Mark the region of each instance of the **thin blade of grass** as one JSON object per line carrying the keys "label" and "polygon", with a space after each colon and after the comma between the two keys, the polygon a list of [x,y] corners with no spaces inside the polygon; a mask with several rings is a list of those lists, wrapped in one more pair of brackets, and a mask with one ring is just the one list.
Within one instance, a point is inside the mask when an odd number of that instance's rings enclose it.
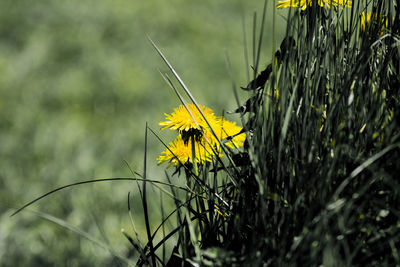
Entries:
{"label": "thin blade of grass", "polygon": [[[255,70],[255,75],[257,75],[259,63],[260,58],[261,54],[261,48],[263,36],[264,29],[265,19],[266,12],[267,0],[265,0],[264,3],[263,11],[262,16],[260,32],[259,37],[258,43],[256,60],[254,68]],[[275,9],[274,10],[275,12]]]}
{"label": "thin blade of grass", "polygon": [[46,197],[54,193],[67,188],[80,185],[93,183],[111,181],[143,181],[158,184],[168,185],[181,190],[187,191],[187,188],[178,185],[172,184],[167,183],[156,180],[145,179],[137,178],[127,178],[121,177],[123,178],[108,178],[100,179],[88,180],[74,183],[59,187],[46,193],[35,199],[29,202],[20,208],[10,215],[10,217],[12,217],[20,212],[29,206]]}
{"label": "thin blade of grass", "polygon": [[100,247],[110,252],[110,254],[116,257],[124,262],[130,266],[134,266],[131,262],[131,260],[123,256],[118,254],[115,252],[113,252],[113,250],[109,245],[105,244],[92,236],[88,233],[72,225],[64,220],[61,219],[46,213],[38,211],[28,210],[31,212],[40,217],[44,219],[52,222],[59,225],[60,226],[73,232],[86,239]]}
{"label": "thin blade of grass", "polygon": [[[148,128],[160,142],[176,157],[172,150],[168,147],[156,133],[149,127]],[[198,183],[210,190],[210,187],[206,184],[197,176],[193,174],[192,175]],[[226,205],[229,207],[229,206],[225,200],[215,192],[214,191],[214,195],[219,199]],[[182,166],[187,170],[190,171],[182,162],[180,162],[178,158],[177,159]],[[190,191],[193,193],[190,189],[185,187],[186,191]],[[184,188],[184,187],[181,187],[181,189]],[[218,157],[217,158],[218,160]],[[220,162],[220,159],[219,160]]]}
{"label": "thin blade of grass", "polygon": [[333,195],[333,199],[337,198],[344,189],[350,182],[352,179],[358,175],[369,166],[384,155],[393,149],[396,148],[400,147],[400,143],[396,143],[389,146],[372,156],[366,160],[351,172],[350,176],[343,181],[338,187],[334,194]]}
{"label": "thin blade of grass", "polygon": [[[124,161],[125,163],[129,169],[131,171],[132,175],[136,175],[134,174],[138,175],[138,173],[133,171],[129,164],[125,159]],[[136,181],[136,184],[138,188],[141,198],[142,198],[143,195],[141,189],[139,185],[139,183],[140,182]]]}
{"label": "thin blade of grass", "polygon": [[140,248],[143,250],[139,236],[137,231],[136,228],[133,218],[133,209],[131,209],[130,200],[130,192],[128,192],[128,199],[127,197],[128,203],[128,212],[132,227],[132,228],[134,232]]}
{"label": "thin blade of grass", "polygon": [[[157,52],[161,57],[173,74],[174,76],[178,81],[181,86],[189,97],[190,99],[196,107],[199,112],[200,113],[210,129],[211,132],[216,139],[219,144],[226,155],[229,161],[232,165],[235,171],[238,173],[238,171],[236,168],[234,163],[229,155],[226,150],[218,136],[213,129],[211,125],[208,121],[203,112],[200,108],[197,102],[183,81],[169,62],[158,47],[154,43],[148,35],[148,39]],[[238,184],[234,177],[228,172],[231,182],[235,184],[236,187]]]}
{"label": "thin blade of grass", "polygon": [[149,262],[146,256],[143,252],[143,250],[139,245],[134,242],[133,238],[122,229],[121,231],[122,233],[128,240],[131,244],[140,254],[141,258],[140,258],[144,263],[149,264]]}
{"label": "thin blade of grass", "polygon": [[[165,217],[163,198],[161,193],[160,192],[160,196],[161,212],[161,220],[164,221]],[[165,262],[166,262],[166,257],[165,244],[162,249],[162,261]],[[165,238],[165,224],[162,224],[162,237]],[[154,233],[153,234],[154,236]]]}
{"label": "thin blade of grass", "polygon": [[189,231],[190,239],[195,250],[196,258],[197,258],[197,262],[200,262],[201,260],[201,251],[199,246],[197,237],[195,231],[195,227],[190,217],[189,212],[187,209],[183,209],[185,210],[185,214],[186,220],[188,227]]}
{"label": "thin blade of grass", "polygon": [[147,182],[145,182],[145,181],[147,177],[147,132],[148,127],[146,122],[145,133],[144,156],[144,163],[143,178],[144,180],[142,186],[143,190],[142,203],[143,210],[145,222],[146,231],[150,250],[150,254],[153,266],[156,266],[155,252],[154,251],[152,239],[148,213],[147,199],[146,188]]}
{"label": "thin blade of grass", "polygon": [[250,73],[248,53],[247,41],[247,37],[245,23],[245,17],[243,13],[242,14],[242,24],[243,42],[243,50],[244,48],[243,54],[244,52],[245,65],[247,81],[247,84],[251,83],[250,82]]}

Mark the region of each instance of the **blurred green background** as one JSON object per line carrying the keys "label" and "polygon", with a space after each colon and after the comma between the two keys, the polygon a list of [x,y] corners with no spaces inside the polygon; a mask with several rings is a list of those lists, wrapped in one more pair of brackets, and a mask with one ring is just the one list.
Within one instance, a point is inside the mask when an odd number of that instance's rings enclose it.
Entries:
{"label": "blurred green background", "polygon": [[[0,8],[0,266],[110,266],[119,264],[110,253],[62,227],[42,219],[28,211],[9,217],[14,210],[38,196],[59,186],[88,179],[132,176],[125,160],[139,173],[143,172],[144,130],[146,120],[151,128],[159,132],[158,122],[180,102],[161,77],[158,71],[166,72],[167,68],[146,39],[146,33],[152,38],[174,66],[199,102],[211,108],[218,114],[236,107],[225,61],[225,50],[230,56],[236,81],[240,86],[247,85],[243,47],[242,20],[244,16],[249,45],[253,12],[257,11],[260,20],[264,1],[222,0],[189,1],[185,0],[156,1],[99,0],[93,1],[1,0]],[[42,200],[29,208],[54,215],[83,230],[112,247],[118,253],[127,256],[131,247],[120,231],[122,227],[132,234],[127,208],[127,195],[129,191],[137,195],[136,184],[127,182],[109,182],[81,186],[59,192]],[[149,177],[162,180],[165,166],[157,166],[155,158],[165,148],[150,134],[149,141]],[[270,2],[262,51],[261,66],[265,66],[270,59],[272,39],[271,6]],[[140,235],[146,240],[140,206],[140,198],[136,197],[134,219]],[[159,201],[153,201],[150,205],[153,226],[157,225],[160,212]],[[278,41],[282,39],[285,28],[284,20],[278,16]],[[149,189],[150,199],[159,200],[159,191]],[[171,139],[171,134],[160,132],[160,136],[168,143]],[[241,93],[242,101],[248,95]],[[238,121],[238,117],[227,118]]]}

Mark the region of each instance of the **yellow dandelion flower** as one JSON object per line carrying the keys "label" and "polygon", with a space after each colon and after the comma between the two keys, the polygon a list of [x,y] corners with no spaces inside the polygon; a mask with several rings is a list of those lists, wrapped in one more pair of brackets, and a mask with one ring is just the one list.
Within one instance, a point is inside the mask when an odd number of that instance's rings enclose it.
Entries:
{"label": "yellow dandelion flower", "polygon": [[[207,123],[214,124],[217,119],[212,110],[202,105],[198,105],[203,114],[204,114],[204,118],[195,104],[189,104],[185,106],[181,105],[173,110],[172,114],[166,114],[166,120],[159,123],[162,128],[163,129],[178,130],[181,135],[183,140],[186,145],[189,140],[193,138],[197,141],[200,141],[203,137],[203,135],[209,136],[208,133],[209,128]],[[209,143],[211,139],[207,139]]]}
{"label": "yellow dandelion flower", "polygon": [[183,104],[173,110],[172,114],[166,114],[166,120],[159,123],[162,129],[178,130],[182,137],[183,141],[187,144],[191,136],[195,136],[195,141],[200,142],[204,142],[206,143],[204,139],[208,140],[209,144],[219,149],[219,143],[213,134],[210,128],[211,127],[220,140],[231,137],[229,141],[225,143],[231,148],[243,146],[243,143],[246,137],[245,133],[238,135],[238,133],[243,129],[235,124],[221,117],[215,116],[212,110],[202,105],[199,106],[207,120],[209,124],[208,125],[194,104],[188,104],[187,107],[190,112],[190,114]]}
{"label": "yellow dandelion flower", "polygon": [[241,133],[242,129],[240,126],[236,125],[236,123],[227,120],[222,117],[219,117],[218,120],[219,127],[220,128],[215,131],[217,136],[222,140],[224,140],[226,145],[231,148],[238,148],[242,146],[246,138],[246,134],[245,133]]}
{"label": "yellow dandelion flower", "polygon": [[[181,164],[185,164],[188,162],[193,163],[192,152],[192,144],[190,139],[186,145],[181,135],[179,135],[174,141],[169,143],[168,147],[157,159],[159,165],[165,162],[169,162],[168,168],[173,165],[177,166]],[[203,164],[207,161],[211,163],[213,152],[210,147],[200,142],[195,142],[195,152],[196,162]]]}
{"label": "yellow dandelion flower", "polygon": [[[162,129],[166,129],[182,131],[188,131],[194,129],[200,130],[197,126],[198,125],[201,127],[206,127],[207,125],[203,117],[197,108],[193,103],[186,105],[190,112],[190,114],[184,105],[180,105],[179,107],[175,108],[171,114],[165,114],[166,118],[166,121],[160,122],[159,125],[162,126]],[[216,117],[211,109],[207,108],[203,105],[199,105],[199,107],[205,116],[208,121],[212,121],[216,119]],[[196,125],[195,120],[198,124]]]}
{"label": "yellow dandelion flower", "polygon": [[[220,141],[230,148],[236,149],[242,146],[246,138],[245,133],[242,133],[242,128],[235,123],[227,120],[222,117],[215,116],[212,110],[201,105],[199,106],[207,120],[205,120],[195,105],[191,104],[186,105],[190,112],[182,105],[174,109],[174,113],[166,114],[166,121],[158,123],[164,129],[177,130],[180,134],[175,140],[168,145],[168,149],[161,154],[157,159],[159,164],[169,161],[169,166],[196,162],[203,164],[207,161],[211,161],[212,157],[216,156],[221,157],[221,152]],[[193,141],[195,153],[193,160],[192,145]]]}
{"label": "yellow dandelion flower", "polygon": [[[307,7],[312,5],[313,0],[284,0],[278,2],[277,8],[299,7],[304,11]],[[326,7],[330,8],[331,4],[332,6],[347,7],[351,7],[352,1],[346,0],[318,0],[318,5],[322,7],[326,6]]]}
{"label": "yellow dandelion flower", "polygon": [[211,131],[209,126],[203,128],[203,132],[204,134],[203,139],[207,139],[210,144],[218,151],[220,151],[220,144],[217,139],[217,138],[231,148],[238,148],[242,146],[246,138],[246,134],[241,132],[243,128],[239,126],[234,122],[229,121],[222,117],[216,116],[213,120],[209,121],[211,127],[214,131],[215,135]]}

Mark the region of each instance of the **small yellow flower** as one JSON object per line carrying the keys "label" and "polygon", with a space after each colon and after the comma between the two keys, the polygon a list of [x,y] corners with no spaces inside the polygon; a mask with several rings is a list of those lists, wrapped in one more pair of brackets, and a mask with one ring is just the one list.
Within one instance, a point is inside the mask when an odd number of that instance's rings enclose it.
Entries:
{"label": "small yellow flower", "polygon": [[[376,14],[373,15],[371,12],[366,12],[368,13],[362,12],[361,19],[361,28],[364,33],[366,30],[367,29],[373,25],[370,23],[378,23],[378,19]],[[383,35],[384,28],[385,26],[388,27],[388,17],[385,15],[380,15],[380,17],[382,24],[381,35]]]}
{"label": "small yellow flower", "polygon": [[[178,135],[178,136],[174,141],[169,143],[168,147],[157,159],[159,164],[169,161],[169,165],[166,167],[168,168],[173,165],[177,166],[181,164],[185,164],[188,162],[193,163],[192,152],[192,144],[190,139],[186,145],[181,136],[182,135]],[[212,151],[210,147],[205,144],[199,142],[195,142],[195,153],[196,161],[201,164],[204,164],[206,161],[211,162],[212,156]]]}
{"label": "small yellow flower", "polygon": [[[285,0],[283,1],[279,1],[277,8],[299,7],[304,11],[307,7],[312,5],[313,0]],[[331,5],[335,6],[344,7],[351,7],[352,1],[346,0],[318,0],[318,5],[322,7],[327,6],[325,7],[330,8]]]}
{"label": "small yellow flower", "polygon": [[365,13],[366,12],[362,12],[361,19],[361,27],[362,31],[366,32],[365,31],[367,23],[368,25],[371,19],[371,14],[373,13],[369,12]]}

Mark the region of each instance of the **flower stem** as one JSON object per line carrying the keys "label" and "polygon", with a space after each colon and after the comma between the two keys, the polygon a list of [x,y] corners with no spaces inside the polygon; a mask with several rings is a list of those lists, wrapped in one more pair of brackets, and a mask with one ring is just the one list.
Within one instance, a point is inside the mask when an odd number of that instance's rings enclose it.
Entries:
{"label": "flower stem", "polygon": [[195,149],[195,138],[192,134],[191,138],[192,150],[192,156],[193,170],[193,174],[197,176],[198,175],[198,171],[196,158]]}

